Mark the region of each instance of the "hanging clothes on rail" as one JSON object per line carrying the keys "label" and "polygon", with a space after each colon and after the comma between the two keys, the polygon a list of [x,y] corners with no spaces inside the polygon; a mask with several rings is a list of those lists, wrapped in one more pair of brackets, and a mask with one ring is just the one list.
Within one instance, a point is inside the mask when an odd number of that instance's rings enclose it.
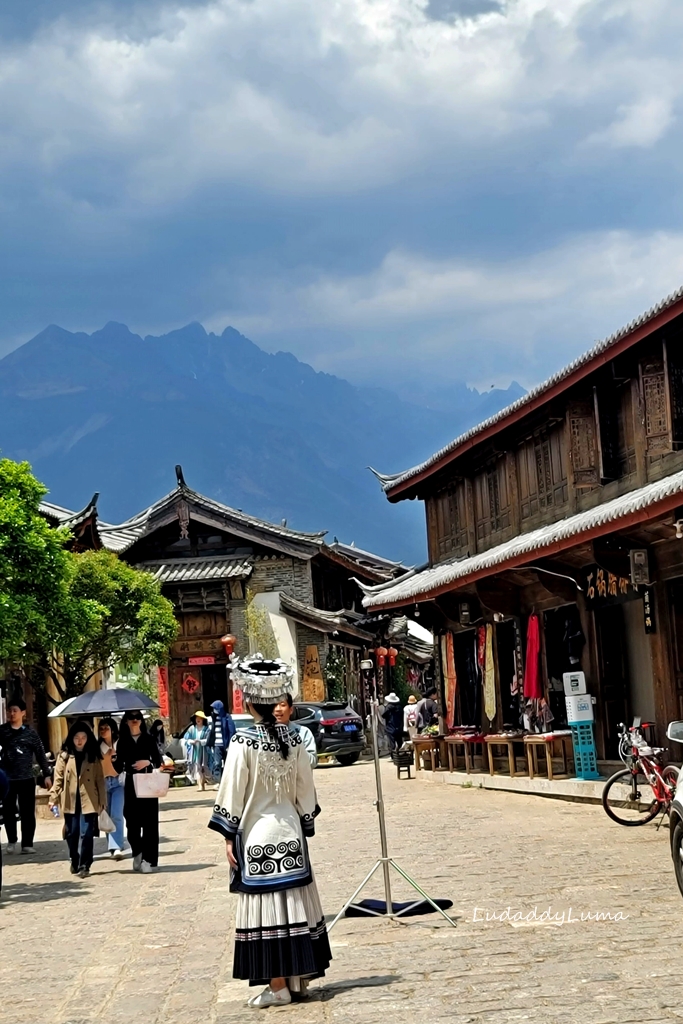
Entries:
{"label": "hanging clothes on rail", "polygon": [[486,626],[484,672],[484,708],[486,716],[491,723],[496,715],[496,698],[495,671],[493,651],[493,625],[489,623]]}
{"label": "hanging clothes on rail", "polygon": [[539,617],[534,613],[529,619],[527,629],[526,660],[524,678],[524,689],[523,694],[525,699],[538,699],[543,697],[543,692],[540,668],[540,630]]}
{"label": "hanging clothes on rail", "polygon": [[457,676],[455,663],[453,635],[450,631],[441,637],[441,653],[446,703],[446,725],[449,730],[453,729],[455,722]]}

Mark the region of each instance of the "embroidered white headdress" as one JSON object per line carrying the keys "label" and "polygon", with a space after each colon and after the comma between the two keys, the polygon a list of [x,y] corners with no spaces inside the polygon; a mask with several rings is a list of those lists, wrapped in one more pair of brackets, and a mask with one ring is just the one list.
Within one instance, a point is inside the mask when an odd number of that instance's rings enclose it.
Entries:
{"label": "embroidered white headdress", "polygon": [[266,659],[259,653],[231,663],[231,677],[236,686],[243,691],[245,698],[252,703],[275,704],[294,692],[293,668],[281,659]]}

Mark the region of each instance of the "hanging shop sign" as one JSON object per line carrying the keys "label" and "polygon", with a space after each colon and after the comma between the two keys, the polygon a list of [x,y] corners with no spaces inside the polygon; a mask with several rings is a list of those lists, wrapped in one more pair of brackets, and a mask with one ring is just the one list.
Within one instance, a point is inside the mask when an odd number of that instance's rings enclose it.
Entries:
{"label": "hanging shop sign", "polygon": [[646,588],[643,593],[644,628],[646,633],[650,634],[656,632],[656,628],[654,614],[654,595],[651,588]]}
{"label": "hanging shop sign", "polygon": [[595,564],[586,567],[582,570],[583,588],[589,607],[597,607],[625,602],[643,596],[643,591],[634,586],[628,576],[617,575]]}
{"label": "hanging shop sign", "polygon": [[316,702],[325,700],[325,686],[320,663],[318,647],[315,645],[310,645],[306,647],[302,692],[303,690],[303,700]]}
{"label": "hanging shop sign", "polygon": [[212,654],[219,657],[223,655],[223,647],[219,638],[213,637],[192,637],[194,638],[181,639],[172,644],[171,648],[171,652],[174,657],[183,658],[192,656],[207,655]]}
{"label": "hanging shop sign", "polygon": [[168,675],[168,669],[164,666],[157,667],[157,680],[158,702],[161,716],[167,718],[170,716],[169,694]]}

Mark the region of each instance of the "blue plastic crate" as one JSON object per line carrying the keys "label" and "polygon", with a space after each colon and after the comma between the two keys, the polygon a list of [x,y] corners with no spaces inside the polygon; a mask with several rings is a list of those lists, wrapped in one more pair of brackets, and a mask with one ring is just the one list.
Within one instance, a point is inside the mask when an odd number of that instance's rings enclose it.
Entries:
{"label": "blue plastic crate", "polygon": [[593,723],[581,723],[571,724],[576,777],[588,780],[594,780],[600,778],[597,766],[597,755],[593,733]]}

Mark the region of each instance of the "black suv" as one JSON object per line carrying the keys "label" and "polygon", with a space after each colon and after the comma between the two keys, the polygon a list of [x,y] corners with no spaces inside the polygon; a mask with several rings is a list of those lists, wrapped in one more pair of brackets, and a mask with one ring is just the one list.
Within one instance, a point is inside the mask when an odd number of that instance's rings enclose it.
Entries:
{"label": "black suv", "polygon": [[307,727],[314,735],[318,752],[322,754],[334,754],[340,764],[346,766],[355,763],[358,759],[366,744],[361,717],[345,703],[332,701],[318,702],[294,703],[291,721]]}

